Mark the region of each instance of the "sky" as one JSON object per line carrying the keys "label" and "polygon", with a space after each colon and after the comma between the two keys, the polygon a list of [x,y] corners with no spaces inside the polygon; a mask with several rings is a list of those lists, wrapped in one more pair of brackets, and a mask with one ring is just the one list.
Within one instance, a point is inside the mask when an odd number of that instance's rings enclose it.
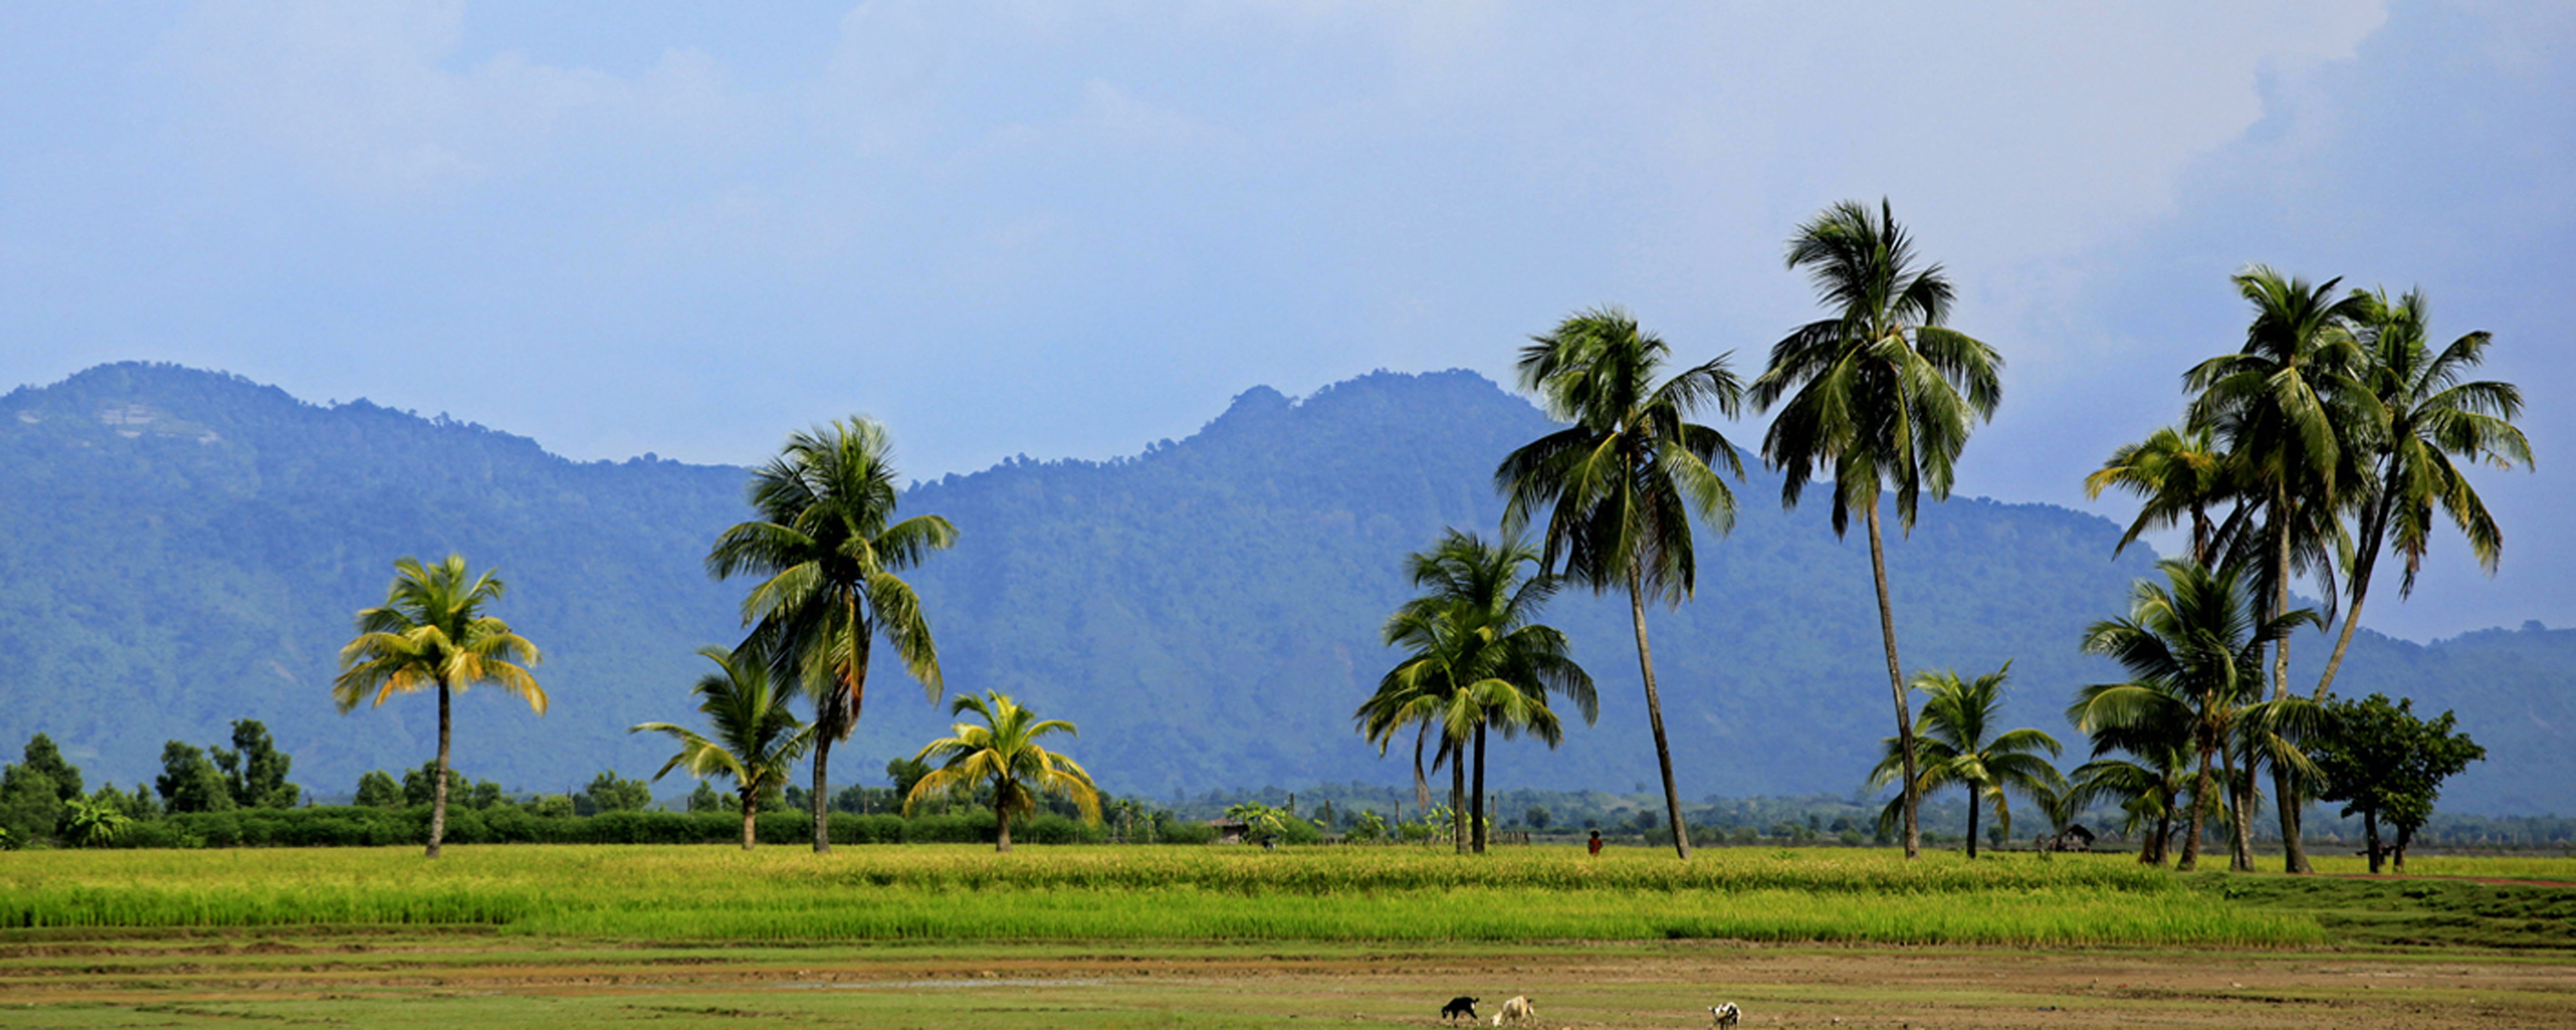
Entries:
{"label": "sky", "polygon": [[[758,462],[793,429],[861,413],[889,423],[910,477],[972,472],[1008,456],[1106,458],[1190,434],[1255,384],[1298,394],[1370,371],[1470,368],[1506,383],[1515,348],[1578,309],[1618,303],[1693,361],[1724,352],[1749,377],[1777,338],[1819,309],[1781,253],[1798,224],[1837,200],[1884,200],[1961,289],[1953,322],[2006,356],[2004,405],[1963,457],[1961,493],[2069,505],[2126,521],[2125,499],[2085,500],[2079,481],[2115,447],[2179,416],[2183,369],[2241,344],[2248,311],[2227,277],[2256,261],[2315,280],[2429,293],[2440,339],[2483,328],[2497,336],[2484,374],[2522,385],[2538,471],[2483,471],[2475,480],[2508,535],[2502,570],[2490,579],[2447,536],[2409,601],[2381,590],[2364,624],[2416,640],[2531,620],[2576,626],[2576,541],[2566,540],[2576,421],[2557,403],[2576,358],[2565,317],[2576,245],[2576,5],[2450,2],[1587,4],[1283,2],[379,3],[0,5],[0,387],[48,383],[107,360],[159,360],[235,372],[318,403],[362,398],[525,435],[570,458]],[[1763,418],[1750,412],[1729,433],[1756,442]]]}

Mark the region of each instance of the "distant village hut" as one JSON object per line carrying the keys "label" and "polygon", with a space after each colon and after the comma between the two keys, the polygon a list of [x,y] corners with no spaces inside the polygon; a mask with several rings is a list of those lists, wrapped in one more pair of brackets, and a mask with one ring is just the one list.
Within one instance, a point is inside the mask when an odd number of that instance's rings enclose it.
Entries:
{"label": "distant village hut", "polygon": [[1247,823],[1241,820],[1228,817],[1220,817],[1207,820],[1206,824],[1215,829],[1217,836],[1216,842],[1222,844],[1242,844],[1246,842],[1249,827]]}

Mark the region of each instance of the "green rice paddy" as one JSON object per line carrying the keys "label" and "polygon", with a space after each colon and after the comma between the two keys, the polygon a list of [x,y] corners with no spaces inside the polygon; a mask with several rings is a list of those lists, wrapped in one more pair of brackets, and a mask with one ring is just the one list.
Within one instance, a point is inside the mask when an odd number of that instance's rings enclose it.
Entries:
{"label": "green rice paddy", "polygon": [[0,861],[0,926],[25,928],[218,929],[293,927],[485,927],[508,933],[675,941],[1060,940],[1633,940],[1710,938],[1910,944],[2297,946],[2327,941],[2319,921],[2299,912],[2232,903],[2179,877],[2109,856],[1994,856],[1974,861],[1936,852],[1909,864],[1890,851],[1710,849],[1688,864],[1645,849],[1590,857],[1572,849],[1511,849],[1477,859],[1408,848],[1329,848],[1270,852],[1210,847],[1062,847],[999,855],[978,846],[845,848],[827,857],[788,847],[746,851],[702,846],[501,846],[457,849],[433,863],[412,848],[18,853]]}

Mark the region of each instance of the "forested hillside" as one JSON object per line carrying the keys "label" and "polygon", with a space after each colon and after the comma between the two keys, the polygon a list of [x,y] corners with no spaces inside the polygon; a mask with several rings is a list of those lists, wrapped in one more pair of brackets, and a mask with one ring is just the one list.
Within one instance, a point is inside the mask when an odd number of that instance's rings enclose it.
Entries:
{"label": "forested hillside", "polygon": [[[570,463],[517,436],[359,403],[321,407],[224,374],[129,363],[0,399],[0,750],[47,730],[98,780],[149,775],[164,740],[220,741],[227,719],[261,718],[296,759],[296,781],[341,792],[366,768],[414,766],[429,756],[434,719],[425,697],[338,716],[327,690],[353,611],[381,600],[393,557],[460,551],[511,582],[499,613],[548,652],[538,672],[555,705],[542,721],[498,693],[468,693],[458,706],[457,765],[527,790],[575,787],[603,767],[648,774],[666,755],[662,742],[625,735],[629,723],[686,717],[697,644],[733,641],[739,585],[709,583],[699,564],[715,531],[744,517],[742,470],[654,461]],[[913,487],[902,513],[942,513],[960,527],[960,543],[916,572],[952,690],[1003,689],[1084,729],[1072,750],[1114,791],[1165,794],[1219,787],[1406,778],[1401,755],[1381,759],[1350,731],[1349,712],[1395,657],[1377,643],[1377,624],[1408,593],[1398,563],[1448,525],[1490,532],[1499,510],[1488,481],[1500,454],[1549,428],[1532,407],[1469,372],[1364,376],[1299,401],[1256,387],[1192,438],[1109,463],[1020,461]],[[1703,538],[1699,600],[1653,623],[1679,775],[1687,796],[1849,792],[1890,721],[1863,544],[1835,540],[1820,508],[1781,512],[1776,479],[1756,473],[1732,536]],[[2065,509],[1964,499],[1933,507],[1890,557],[1906,666],[1984,671],[2014,660],[2013,716],[2077,743],[2058,714],[2073,687],[2110,673],[2072,650],[2083,625],[2116,612],[2150,556],[2109,557],[2115,526]],[[2487,811],[2576,811],[2576,632],[2531,629],[2477,634],[2431,648],[2363,634],[2346,669],[2345,691],[2388,690],[2452,709],[2494,757],[2453,783],[2450,805]],[[1558,753],[1523,742],[1500,749],[1492,773],[1500,786],[1629,789],[1652,777],[1623,599],[1567,593],[1551,611],[1602,685],[1602,724],[1572,729]],[[840,782],[878,781],[878,766],[944,730],[946,720],[895,667],[874,672],[859,741],[835,752]]]}

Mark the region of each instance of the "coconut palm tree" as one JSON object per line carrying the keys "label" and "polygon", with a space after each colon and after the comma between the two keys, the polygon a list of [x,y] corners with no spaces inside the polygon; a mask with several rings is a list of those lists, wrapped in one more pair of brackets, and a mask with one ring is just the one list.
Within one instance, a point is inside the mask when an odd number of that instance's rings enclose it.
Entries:
{"label": "coconut palm tree", "polygon": [[2435,353],[2430,343],[2427,299],[2417,290],[2392,302],[2384,292],[2354,295],[2362,301],[2354,318],[2367,359],[2366,385],[2378,401],[2384,423],[2364,444],[2369,474],[2363,484],[2341,630],[2313,697],[2326,699],[2358,623],[2382,546],[2405,560],[2400,598],[2409,595],[2429,544],[2437,506],[2460,531],[2483,569],[2493,575],[2500,558],[2503,534],[2466,477],[2462,462],[2533,466],[2529,441],[2512,422],[2522,408],[2519,390],[2509,382],[2461,380],[2481,362],[2492,337],[2483,331],[2464,335]]}
{"label": "coconut palm tree", "polygon": [[692,691],[714,734],[713,738],[675,724],[654,721],[631,726],[629,732],[659,732],[680,741],[681,748],[652,778],[657,781],[677,767],[701,778],[721,776],[734,782],[742,816],[742,848],[754,848],[756,816],[762,799],[779,794],[792,776],[795,762],[814,742],[817,728],[800,720],[791,709],[792,691],[776,688],[762,660],[711,646],[697,652],[716,664],[718,671],[702,676]]}
{"label": "coconut palm tree", "polygon": [[[2237,738],[2244,708],[2262,699],[2262,650],[2303,623],[2316,623],[2316,613],[2305,608],[2270,619],[2241,574],[2234,570],[2211,571],[2196,562],[2169,558],[2159,564],[2167,583],[2140,580],[2133,588],[2129,615],[2091,625],[2081,646],[2084,653],[2114,658],[2131,674],[2128,681],[2083,687],[2067,714],[2080,730],[2095,738],[2097,755],[2108,745],[2154,760],[2183,726],[2199,762],[2178,870],[2196,869],[2203,823],[2222,788],[2215,763]],[[2243,837],[2241,808],[2235,836]]]}
{"label": "coconut palm tree", "polygon": [[451,694],[481,683],[491,683],[524,699],[541,718],[547,712],[548,696],[526,668],[542,661],[538,648],[484,608],[502,597],[506,588],[496,569],[473,575],[461,555],[452,554],[435,566],[424,566],[416,557],[399,558],[385,604],[360,611],[355,618],[359,635],[342,649],[332,695],[343,715],[368,698],[378,707],[394,695],[435,688],[438,709],[437,751],[427,858],[441,855],[450,782]]}
{"label": "coconut palm tree", "polygon": [[952,725],[953,736],[928,743],[915,756],[916,761],[942,760],[943,764],[919,780],[903,801],[907,816],[918,801],[941,796],[972,796],[980,789],[989,788],[997,821],[997,852],[1011,852],[1010,820],[1035,809],[1039,793],[1070,799],[1088,822],[1100,822],[1100,793],[1087,772],[1069,756],[1046,750],[1036,739],[1056,733],[1079,735],[1074,724],[1061,720],[1040,720],[1006,694],[988,691],[983,697],[961,696],[952,703],[952,715],[975,714],[985,722],[980,726],[963,722]]}
{"label": "coconut palm tree", "polygon": [[1575,703],[1588,724],[1598,719],[1597,693],[1589,675],[1568,656],[1569,642],[1559,630],[1533,621],[1559,584],[1545,575],[1523,578],[1522,568],[1539,563],[1539,553],[1516,540],[1491,545],[1475,535],[1451,529],[1430,549],[1408,557],[1411,582],[1428,592],[1402,606],[1384,629],[1389,645],[1410,647],[1415,655],[1389,674],[1397,696],[1437,696],[1441,721],[1472,727],[1473,784],[1468,812],[1471,851],[1485,852],[1489,814],[1485,810],[1485,759],[1488,730],[1500,729],[1508,739],[1529,731],[1555,748],[1562,740],[1561,723],[1545,701],[1551,692]]}
{"label": "coconut palm tree", "polygon": [[[2003,687],[2009,675],[2009,661],[2003,669],[1965,682],[1953,671],[1918,672],[1910,686],[1927,694],[1912,761],[1899,751],[1905,743],[1896,737],[1884,738],[1884,757],[1870,775],[1871,786],[1880,788],[1911,769],[1917,778],[1915,796],[1947,786],[1963,786],[1969,791],[1967,856],[1976,858],[1980,807],[1990,804],[2007,839],[2010,835],[2009,792],[2020,792],[2040,802],[2066,790],[2065,779],[2039,751],[2056,757],[2062,746],[2046,732],[2027,728],[1998,732]],[[1902,793],[1880,817],[1880,828],[1888,829],[1901,819]]]}
{"label": "coconut palm tree", "polygon": [[[1880,493],[1892,489],[1900,524],[1910,533],[1923,492],[1940,501],[1951,491],[1954,467],[1976,420],[1990,420],[2000,398],[2000,357],[1990,346],[1945,326],[1954,291],[1939,265],[1919,266],[1912,243],[1884,201],[1875,214],[1858,202],[1839,203],[1802,226],[1788,245],[1787,265],[1806,272],[1830,316],[1801,326],[1773,346],[1768,367],[1749,387],[1749,398],[1759,409],[1781,408],[1765,434],[1765,461],[1785,471],[1783,503],[1793,509],[1819,468],[1829,467],[1833,481],[1831,525],[1838,536],[1846,532],[1854,508],[1865,521],[1902,762],[1914,762],[1914,732],[1898,655],[1880,520]],[[1910,859],[1919,852],[1917,770],[1908,767],[1900,794],[1905,852]]]}
{"label": "coconut palm tree", "polygon": [[2098,498],[2105,488],[2117,487],[2141,497],[2141,511],[2115,547],[2115,555],[2148,531],[2166,528],[2187,520],[2191,530],[2190,557],[2206,565],[2217,565],[2221,525],[2210,518],[2209,509],[2236,496],[2235,471],[2209,431],[2161,427],[2139,443],[2122,445],[2084,483],[2087,499]]}
{"label": "coconut palm tree", "polygon": [[2192,789],[2187,741],[2180,746],[2154,747],[2136,760],[2097,757],[2074,770],[2071,789],[2063,801],[2070,811],[2079,812],[2105,800],[2117,804],[2125,814],[2121,833],[2141,839],[2138,863],[2160,867],[2165,863],[2175,815],[2180,809],[2180,799]]}
{"label": "coconut palm tree", "polygon": [[1678,798],[1645,623],[1645,607],[1649,596],[1675,608],[1695,590],[1694,515],[1722,533],[1731,528],[1736,501],[1718,469],[1744,475],[1738,450],[1717,430],[1688,420],[1705,406],[1731,417],[1737,412],[1743,389],[1722,356],[1656,382],[1670,348],[1618,308],[1600,308],[1576,315],[1523,349],[1517,365],[1521,387],[1536,393],[1549,417],[1573,424],[1513,451],[1496,470],[1495,483],[1506,499],[1504,532],[1513,534],[1544,510],[1547,516],[1540,570],[1590,586],[1598,594],[1623,584],[1628,594],[1646,705],[1677,855],[1687,860],[1691,849]]}
{"label": "coconut palm tree", "polygon": [[742,621],[753,630],[744,648],[768,661],[774,679],[800,684],[816,708],[811,797],[815,852],[828,853],[828,760],[832,742],[849,739],[860,719],[873,641],[883,638],[934,703],[943,689],[936,647],[914,591],[896,574],[919,564],[931,551],[951,547],[957,532],[947,520],[931,514],[893,522],[898,499],[889,433],[877,422],[856,418],[793,434],[778,456],[752,474],[747,496],[761,518],[724,530],[706,558],[706,567],[718,580],[746,573],[763,577],[742,602]]}
{"label": "coconut palm tree", "polygon": [[[2324,597],[2333,598],[2332,555],[2344,542],[2337,512],[2351,505],[2365,475],[2356,445],[2386,419],[2383,409],[2365,379],[2370,357],[2351,328],[2366,306],[2364,298],[2334,299],[2338,279],[2316,285],[2257,264],[2233,277],[2240,293],[2256,309],[2242,349],[2195,365],[2184,380],[2195,395],[2187,413],[2190,428],[2208,430],[2234,454],[2246,492],[2264,510],[2260,536],[2242,536],[2231,557],[2248,558],[2273,616],[2289,611],[2289,581],[2303,568],[2325,579]],[[2300,793],[2288,769],[2275,765],[2273,774],[2288,872],[2308,871],[2299,831]],[[2287,697],[2288,635],[2275,640],[2271,675],[2273,699]]]}

